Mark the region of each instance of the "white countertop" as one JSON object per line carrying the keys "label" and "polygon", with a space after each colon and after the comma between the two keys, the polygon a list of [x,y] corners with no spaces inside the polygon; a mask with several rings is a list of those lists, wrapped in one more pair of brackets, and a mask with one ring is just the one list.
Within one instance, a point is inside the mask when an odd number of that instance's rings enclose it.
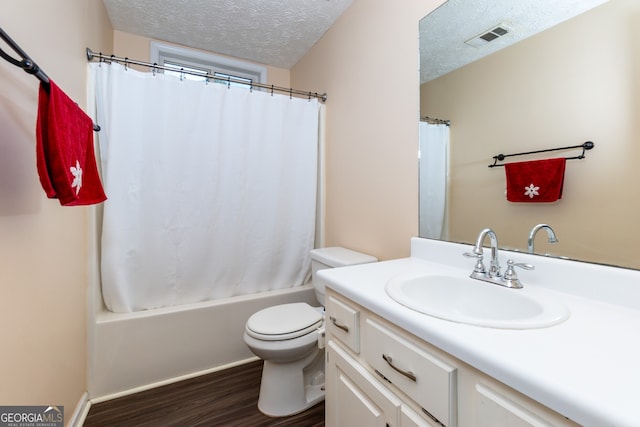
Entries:
{"label": "white countertop", "polygon": [[518,270],[525,287],[534,287],[567,305],[571,313],[569,319],[560,324],[547,328],[519,330],[498,329],[462,324],[435,318],[409,309],[392,300],[385,291],[386,282],[400,274],[419,274],[446,270],[468,276],[475,262],[460,256],[471,246],[414,238],[412,242],[412,256],[408,258],[334,269],[322,270],[319,274],[328,286],[357,303],[468,364],[580,424],[587,426],[640,426],[640,287],[640,272],[579,262],[520,254],[501,254],[501,264],[505,264],[508,257],[515,257],[517,262],[529,262],[536,265],[535,272]]}

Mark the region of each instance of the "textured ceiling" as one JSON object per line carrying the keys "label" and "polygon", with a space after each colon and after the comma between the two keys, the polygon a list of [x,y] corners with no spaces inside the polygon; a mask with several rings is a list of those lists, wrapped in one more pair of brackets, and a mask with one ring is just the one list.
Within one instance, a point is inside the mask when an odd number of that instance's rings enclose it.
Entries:
{"label": "textured ceiling", "polygon": [[[450,0],[420,21],[420,55],[421,83],[424,83],[499,50],[586,11],[609,0]],[[465,44],[466,41],[492,28],[498,24],[503,24],[510,28],[512,32],[478,48]]]}
{"label": "textured ceiling", "polygon": [[350,5],[353,0],[103,0],[114,29],[244,59],[263,64],[289,69],[312,47]]}

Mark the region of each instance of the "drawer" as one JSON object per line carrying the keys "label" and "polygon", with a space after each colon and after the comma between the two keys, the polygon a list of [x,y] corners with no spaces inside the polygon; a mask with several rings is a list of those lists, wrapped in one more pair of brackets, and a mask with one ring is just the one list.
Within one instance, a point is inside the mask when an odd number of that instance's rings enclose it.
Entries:
{"label": "drawer", "polygon": [[325,322],[326,327],[332,335],[354,352],[359,353],[360,349],[359,323],[360,315],[360,310],[354,306],[332,295],[328,295],[326,305],[327,312]]}
{"label": "drawer", "polygon": [[434,355],[407,335],[394,331],[375,319],[367,318],[364,326],[363,357],[376,371],[422,407],[426,414],[448,427],[455,427],[457,423],[457,368]]}

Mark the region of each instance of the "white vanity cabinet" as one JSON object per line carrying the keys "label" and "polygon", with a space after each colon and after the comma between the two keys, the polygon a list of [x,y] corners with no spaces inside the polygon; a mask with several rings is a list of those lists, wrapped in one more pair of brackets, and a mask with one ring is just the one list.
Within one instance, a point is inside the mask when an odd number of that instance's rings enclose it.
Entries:
{"label": "white vanity cabinet", "polygon": [[482,373],[470,366],[396,326],[328,288],[326,310],[327,325],[326,372],[326,426],[331,427],[374,426],[388,427],[427,426],[465,427],[578,426],[571,421]]}
{"label": "white vanity cabinet", "polygon": [[[455,405],[455,375],[455,367],[445,364],[390,330],[387,326],[374,316],[349,300],[329,291],[326,306],[327,310],[326,383],[326,425],[330,427],[349,426],[422,427],[455,426],[456,410],[450,411],[449,397],[453,397],[453,408]],[[437,401],[436,408],[444,408],[447,413],[445,420],[450,421],[453,414],[453,424],[440,423],[436,418],[423,410],[415,401],[426,402],[424,406],[430,407],[429,402],[432,398]],[[406,363],[425,374],[418,379],[414,379],[412,371],[404,372],[392,363]],[[396,381],[412,398],[407,398],[392,381]],[[433,383],[427,379],[428,372],[434,374]],[[383,363],[378,366],[378,359]]]}

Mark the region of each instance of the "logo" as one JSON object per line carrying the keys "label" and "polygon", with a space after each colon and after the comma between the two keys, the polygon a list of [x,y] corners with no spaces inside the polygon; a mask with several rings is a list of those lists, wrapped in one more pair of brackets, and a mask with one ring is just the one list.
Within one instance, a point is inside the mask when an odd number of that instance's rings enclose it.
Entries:
{"label": "logo", "polygon": [[64,427],[64,406],[0,406],[0,427]]}

